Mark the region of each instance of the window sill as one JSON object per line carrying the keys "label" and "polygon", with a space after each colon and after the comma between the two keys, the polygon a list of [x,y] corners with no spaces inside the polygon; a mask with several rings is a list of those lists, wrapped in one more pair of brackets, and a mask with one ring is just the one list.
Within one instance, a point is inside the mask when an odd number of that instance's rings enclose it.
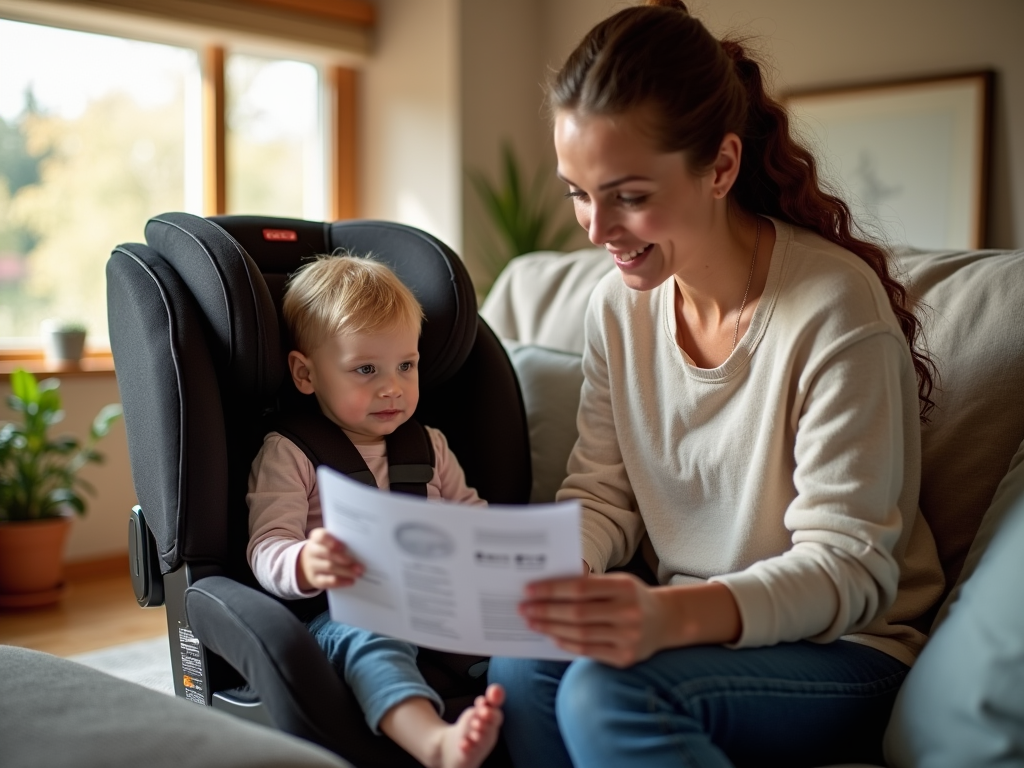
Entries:
{"label": "window sill", "polygon": [[65,377],[81,377],[110,376],[114,374],[113,358],[109,352],[88,353],[79,363],[66,363],[45,360],[41,353],[25,351],[17,354],[5,353],[0,352],[0,381],[8,381],[12,372],[20,368],[29,372],[38,377],[58,376]]}

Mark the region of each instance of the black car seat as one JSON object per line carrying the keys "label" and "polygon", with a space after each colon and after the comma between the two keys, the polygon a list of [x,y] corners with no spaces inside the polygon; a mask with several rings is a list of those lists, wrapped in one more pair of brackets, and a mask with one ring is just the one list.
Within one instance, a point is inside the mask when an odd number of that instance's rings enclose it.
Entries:
{"label": "black car seat", "polygon": [[[145,226],[147,244],[129,243],[115,247],[106,267],[110,339],[125,418],[133,480],[138,501],[129,522],[133,586],[140,606],[166,606],[175,692],[194,703],[225,710],[318,743],[361,767],[418,765],[390,740],[371,734],[353,697],[306,630],[303,621],[326,607],[324,596],[306,601],[280,601],[261,590],[245,560],[248,515],[245,496],[250,465],[260,446],[267,419],[303,406],[286,370],[287,334],[279,313],[286,277],[311,256],[340,249],[387,263],[420,300],[426,316],[420,341],[420,401],[415,417],[444,432],[470,483],[489,503],[527,503],[531,486],[529,448],[524,408],[514,371],[497,337],[477,314],[475,295],[466,269],[454,252],[428,233],[395,223],[358,220],[332,223],[250,216],[199,217],[181,212],[155,216]],[[447,715],[456,716],[484,686],[482,659],[424,650],[419,659],[426,678],[445,699]],[[507,757],[500,747],[487,765],[506,765]]]}

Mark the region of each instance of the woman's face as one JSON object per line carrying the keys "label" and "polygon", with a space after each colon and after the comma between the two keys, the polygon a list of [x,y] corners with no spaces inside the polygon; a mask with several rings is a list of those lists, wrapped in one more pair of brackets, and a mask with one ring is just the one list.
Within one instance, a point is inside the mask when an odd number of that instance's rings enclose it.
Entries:
{"label": "woman's face", "polygon": [[569,194],[573,199],[576,217],[594,244],[607,248],[627,285],[636,290],[651,290],[676,273],[685,279],[687,274],[706,267],[713,227],[721,213],[729,184],[723,190],[721,175],[715,167],[701,175],[690,171],[684,152],[659,152],[638,122],[644,115],[588,116],[562,110],[556,117],[554,137],[559,177],[569,185]]}

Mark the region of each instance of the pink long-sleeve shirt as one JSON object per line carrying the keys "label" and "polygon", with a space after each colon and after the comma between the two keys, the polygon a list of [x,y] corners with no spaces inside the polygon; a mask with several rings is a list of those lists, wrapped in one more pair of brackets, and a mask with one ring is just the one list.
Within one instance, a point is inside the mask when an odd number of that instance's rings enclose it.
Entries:
{"label": "pink long-sleeve shirt", "polygon": [[[260,584],[269,592],[281,598],[294,599],[316,595],[320,590],[301,591],[297,581],[297,559],[309,531],[323,525],[315,467],[293,442],[274,431],[265,437],[263,445],[253,463],[248,484],[249,527],[248,562]],[[435,455],[434,474],[427,487],[427,497],[483,506],[487,503],[466,482],[464,473],[441,431],[427,427]],[[390,488],[386,445],[383,441],[378,444],[356,446],[381,490]]]}

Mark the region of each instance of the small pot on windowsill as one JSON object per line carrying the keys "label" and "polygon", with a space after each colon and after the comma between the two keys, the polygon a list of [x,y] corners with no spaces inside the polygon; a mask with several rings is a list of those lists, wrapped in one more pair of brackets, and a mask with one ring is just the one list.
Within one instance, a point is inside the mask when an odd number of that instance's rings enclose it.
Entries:
{"label": "small pot on windowsill", "polygon": [[80,323],[54,319],[41,322],[40,330],[45,360],[56,371],[73,370],[80,368],[86,337],[86,327]]}

